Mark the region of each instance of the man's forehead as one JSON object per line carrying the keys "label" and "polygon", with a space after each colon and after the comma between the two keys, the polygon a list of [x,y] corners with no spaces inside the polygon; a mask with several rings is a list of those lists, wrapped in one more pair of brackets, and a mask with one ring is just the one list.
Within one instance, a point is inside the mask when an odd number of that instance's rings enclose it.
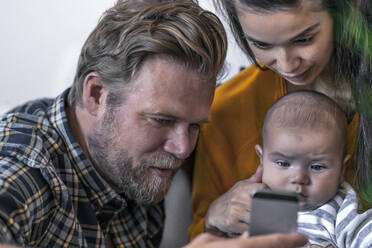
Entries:
{"label": "man's forehead", "polygon": [[215,87],[215,78],[206,82],[196,73],[178,64],[173,64],[168,61],[163,59],[157,58],[146,61],[134,80],[131,81],[132,87],[126,94],[126,100],[122,103],[143,113],[151,113],[155,115],[162,115],[194,122],[204,122],[208,121],[210,107],[213,99]]}
{"label": "man's forehead", "polygon": [[[173,80],[171,84],[183,84],[185,79],[189,79],[194,81],[201,82],[208,84],[212,83],[214,86],[216,83],[216,79],[217,75],[210,76],[202,75],[198,70],[198,68],[192,68],[179,61],[175,60],[171,58],[159,56],[151,56],[141,63],[140,67],[131,80],[131,84],[136,85],[140,88],[144,86],[137,83],[143,83],[142,79],[146,77],[145,83],[150,81],[154,87],[158,85],[158,84],[162,84],[168,80]],[[189,83],[185,86],[193,84]],[[179,77],[182,75],[184,77]]]}

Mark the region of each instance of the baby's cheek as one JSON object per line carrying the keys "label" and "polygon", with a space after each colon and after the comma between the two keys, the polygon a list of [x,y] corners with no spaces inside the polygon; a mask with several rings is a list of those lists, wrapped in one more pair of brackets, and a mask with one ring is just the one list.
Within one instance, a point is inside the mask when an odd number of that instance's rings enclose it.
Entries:
{"label": "baby's cheek", "polygon": [[264,184],[268,184],[268,174],[270,174],[266,171],[265,173],[265,168],[264,168],[262,177],[262,181]]}
{"label": "baby's cheek", "polygon": [[277,170],[266,170],[264,169],[262,180],[263,183],[267,185],[270,189],[282,190],[286,190],[287,186],[287,183],[288,179],[286,175]]}
{"label": "baby's cheek", "polygon": [[[319,187],[314,191],[312,192],[314,197],[316,200],[316,202],[319,206],[322,205],[334,197],[337,193],[338,186],[336,185],[324,185],[324,187]],[[325,188],[329,190],[324,190]]]}
{"label": "baby's cheek", "polygon": [[271,189],[276,188],[277,188],[276,183],[277,185],[277,181],[274,174],[273,176],[272,174],[268,172],[264,173],[266,172],[264,171],[262,179],[262,182],[270,187]]}

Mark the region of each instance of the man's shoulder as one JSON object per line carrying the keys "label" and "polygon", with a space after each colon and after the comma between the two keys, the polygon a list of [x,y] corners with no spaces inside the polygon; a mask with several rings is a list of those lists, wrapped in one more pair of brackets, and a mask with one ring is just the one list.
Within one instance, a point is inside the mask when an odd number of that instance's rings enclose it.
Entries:
{"label": "man's shoulder", "polygon": [[32,132],[36,129],[47,130],[51,127],[50,118],[51,107],[54,99],[49,99],[45,98],[43,99],[39,99],[32,101],[27,102],[12,109],[0,118],[0,130],[1,135],[5,135],[1,133],[2,132],[16,132],[23,133],[26,135]]}
{"label": "man's shoulder", "polygon": [[61,137],[56,128],[53,124],[50,117],[51,107],[53,103],[53,99],[43,99],[39,100],[33,101],[15,108],[0,118],[0,155],[3,157],[15,157],[28,166],[33,167],[39,167],[49,162],[51,154],[56,152],[61,153],[64,148],[62,144]]}
{"label": "man's shoulder", "polygon": [[55,146],[60,143],[58,135],[45,116],[39,109],[39,114],[32,114],[24,112],[15,112],[9,113],[2,118],[0,122],[0,191],[5,191],[12,192],[13,196],[23,195],[16,200],[20,202],[27,201],[28,198],[36,198],[35,196],[41,192],[46,190],[48,183],[45,179],[46,174],[52,180],[47,172],[49,167],[54,164],[55,150]]}
{"label": "man's shoulder", "polygon": [[15,107],[9,111],[7,112],[10,113],[22,113],[34,116],[42,115],[44,113],[48,112],[49,108],[52,106],[55,99],[51,98],[39,98],[41,99],[37,99],[29,101],[21,105]]}

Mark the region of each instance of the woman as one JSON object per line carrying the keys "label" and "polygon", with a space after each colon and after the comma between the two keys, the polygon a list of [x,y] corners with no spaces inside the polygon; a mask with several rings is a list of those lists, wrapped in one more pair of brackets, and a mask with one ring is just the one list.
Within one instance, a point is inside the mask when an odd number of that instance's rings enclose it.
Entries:
{"label": "woman", "polygon": [[259,161],[253,146],[260,143],[263,119],[267,109],[280,97],[290,92],[303,89],[309,89],[321,92],[334,99],[345,111],[349,117],[347,153],[355,154],[355,159],[348,168],[345,179],[359,190],[366,209],[371,200],[371,188],[368,183],[372,177],[372,89],[372,5],[370,0],[219,0],[215,0],[228,16],[233,32],[238,43],[255,65],[243,71],[229,82],[218,88],[212,108],[211,122],[202,128],[195,157],[193,188],[193,223],[190,229],[190,237],[204,231],[218,234],[240,234],[249,228],[250,193],[253,189],[268,187],[261,183],[262,168],[257,168]]}

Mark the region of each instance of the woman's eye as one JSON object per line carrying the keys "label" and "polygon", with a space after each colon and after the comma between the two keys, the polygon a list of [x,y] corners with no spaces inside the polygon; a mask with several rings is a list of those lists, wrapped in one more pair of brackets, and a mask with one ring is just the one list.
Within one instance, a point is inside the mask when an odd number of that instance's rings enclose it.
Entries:
{"label": "woman's eye", "polygon": [[282,168],[288,168],[290,165],[290,163],[283,161],[278,161],[274,162],[277,163],[275,164]]}
{"label": "woman's eye", "polygon": [[301,45],[310,43],[313,39],[313,36],[309,37],[298,39],[294,41],[296,44],[301,44]]}
{"label": "woman's eye", "polygon": [[259,49],[268,49],[272,46],[266,43],[256,41],[252,41],[250,42],[254,45],[253,46]]}
{"label": "woman's eye", "polygon": [[315,165],[311,165],[311,170],[319,172],[320,171],[324,170],[326,167],[323,165],[313,164]]}

